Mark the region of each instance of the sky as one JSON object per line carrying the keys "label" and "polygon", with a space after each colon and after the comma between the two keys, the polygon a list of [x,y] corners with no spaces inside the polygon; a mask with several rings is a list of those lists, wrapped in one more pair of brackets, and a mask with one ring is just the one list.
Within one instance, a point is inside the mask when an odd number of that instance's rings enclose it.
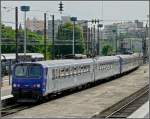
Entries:
{"label": "sky", "polygon": [[[148,1],[122,1],[96,1],[63,1],[64,6],[64,10],[62,14],[59,13],[58,8],[59,1],[12,1],[13,2],[7,1],[2,1],[2,22],[7,23],[7,25],[14,25],[15,21],[15,12],[14,8],[17,6],[19,9],[19,23],[22,23],[23,25],[23,12],[20,11],[20,6],[25,5],[29,5],[31,10],[32,11],[27,12],[27,17],[32,18],[34,17],[38,19],[43,20],[44,15],[43,15],[46,10],[48,14],[47,19],[51,19],[51,16],[49,15],[53,14],[55,15],[55,19],[59,19],[62,16],[74,16],[78,18],[76,19],[82,19],[89,20],[97,18],[95,19],[100,19],[104,20],[102,23],[105,24],[110,24],[113,22],[121,22],[120,20],[137,20],[135,19],[144,20],[148,20],[147,14],[148,15],[149,14],[148,11]],[[110,21],[112,22],[105,21],[106,20],[118,20],[120,21]],[[9,7],[7,9],[3,8],[5,7]]]}

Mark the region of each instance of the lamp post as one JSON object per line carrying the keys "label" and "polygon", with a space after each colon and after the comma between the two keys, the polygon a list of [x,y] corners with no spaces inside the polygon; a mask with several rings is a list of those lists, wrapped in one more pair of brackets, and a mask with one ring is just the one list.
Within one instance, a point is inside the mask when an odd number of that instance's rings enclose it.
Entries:
{"label": "lamp post", "polygon": [[[103,26],[103,24],[98,24],[97,28],[98,26],[98,47],[97,54],[100,55],[101,55],[101,43],[100,42],[102,38],[102,33],[101,29]],[[100,29],[100,34],[99,33],[99,27]],[[100,37],[99,39],[99,34],[100,36]]]}
{"label": "lamp post", "polygon": [[46,28],[46,13],[44,13],[44,58],[46,61],[47,55],[46,56],[47,53],[46,40],[47,39],[46,34],[47,36],[46,31],[47,33]]}
{"label": "lamp post", "polygon": [[75,45],[74,47],[75,37],[74,39],[75,35],[74,33],[75,31],[75,21],[77,21],[77,17],[71,17],[71,21],[73,21],[73,36],[72,49],[72,55],[76,54],[75,53]]}
{"label": "lamp post", "polygon": [[26,12],[29,11],[30,11],[30,6],[21,6],[21,11],[25,12],[24,13],[24,55],[26,55]]}
{"label": "lamp post", "polygon": [[15,10],[15,22],[16,20],[15,27],[15,32],[16,46],[16,62],[18,62],[18,7],[16,7]]}
{"label": "lamp post", "polygon": [[88,32],[89,29],[87,25],[86,36],[86,43],[87,47],[85,48],[87,48],[86,53],[88,56],[89,52],[89,30]]}
{"label": "lamp post", "polygon": [[113,31],[113,33],[116,33],[115,44],[115,50],[117,55],[117,30],[115,29],[111,31]]}

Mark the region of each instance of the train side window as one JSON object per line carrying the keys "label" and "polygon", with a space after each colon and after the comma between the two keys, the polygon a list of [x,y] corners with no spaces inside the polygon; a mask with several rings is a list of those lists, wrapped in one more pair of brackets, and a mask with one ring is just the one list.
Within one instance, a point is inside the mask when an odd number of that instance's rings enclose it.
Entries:
{"label": "train side window", "polygon": [[77,74],[77,70],[76,66],[74,66],[73,73],[75,76]]}
{"label": "train side window", "polygon": [[99,63],[99,70],[101,70],[101,65]]}
{"label": "train side window", "polygon": [[86,65],[86,72],[88,72],[88,65]]}
{"label": "train side window", "polygon": [[89,66],[87,64],[86,68],[86,72],[88,72],[88,68]]}
{"label": "train side window", "polygon": [[54,69],[54,79],[56,79],[56,69]]}
{"label": "train side window", "polygon": [[108,64],[107,69],[110,70],[110,64]]}
{"label": "train side window", "polygon": [[72,67],[71,70],[72,76],[74,76],[74,67]]}
{"label": "train side window", "polygon": [[60,68],[56,71],[58,71],[58,78],[60,78]]}
{"label": "train side window", "polygon": [[66,68],[65,71],[65,76],[69,76],[69,68]]}
{"label": "train side window", "polygon": [[88,70],[90,73],[90,66],[89,64]]}
{"label": "train side window", "polygon": [[70,75],[73,75],[73,67],[70,67]]}
{"label": "train side window", "polygon": [[83,73],[83,65],[81,65],[80,69],[81,67],[81,73]]}
{"label": "train side window", "polygon": [[108,65],[106,63],[105,68],[105,70],[108,70]]}
{"label": "train side window", "polygon": [[70,72],[71,68],[69,66],[68,68],[68,76],[70,76]]}
{"label": "train side window", "polygon": [[87,68],[85,70],[87,74],[88,70],[88,65],[84,66]]}
{"label": "train side window", "polygon": [[103,64],[101,64],[101,70],[103,70]]}
{"label": "train side window", "polygon": [[88,65],[86,65],[86,74],[88,71]]}
{"label": "train side window", "polygon": [[78,73],[78,66],[76,66],[76,76]]}
{"label": "train side window", "polygon": [[103,69],[101,70],[105,70],[105,65],[103,63]]}
{"label": "train side window", "polygon": [[82,73],[84,73],[84,64],[82,67]]}
{"label": "train side window", "polygon": [[110,69],[112,69],[112,64],[110,64]]}
{"label": "train side window", "polygon": [[61,72],[61,71],[60,67],[58,70],[58,78],[62,77],[60,76]]}
{"label": "train side window", "polygon": [[52,69],[52,80],[56,79],[55,78],[55,71],[56,70]]}
{"label": "train side window", "polygon": [[82,67],[78,66],[78,74],[81,75],[81,68]]}
{"label": "train side window", "polygon": [[101,70],[101,64],[99,64],[99,70]]}
{"label": "train side window", "polygon": [[59,78],[59,69],[55,69],[55,77],[56,79]]}
{"label": "train side window", "polygon": [[83,69],[84,74],[86,71],[86,66],[84,64]]}
{"label": "train side window", "polygon": [[104,63],[103,68],[104,71],[106,69],[106,65]]}
{"label": "train side window", "polygon": [[103,70],[106,70],[106,65],[104,63],[104,67]]}
{"label": "train side window", "polygon": [[102,64],[102,70],[104,70],[104,64]]}
{"label": "train side window", "polygon": [[60,77],[64,77],[64,68],[63,68],[61,69],[60,70]]}

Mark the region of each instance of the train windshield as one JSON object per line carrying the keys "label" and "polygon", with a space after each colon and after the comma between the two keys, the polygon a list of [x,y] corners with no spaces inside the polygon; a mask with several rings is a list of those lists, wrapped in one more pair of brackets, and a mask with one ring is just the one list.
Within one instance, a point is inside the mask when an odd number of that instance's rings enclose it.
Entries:
{"label": "train windshield", "polygon": [[15,75],[19,77],[23,77],[27,76],[27,66],[18,66],[20,65],[16,66],[15,71]]}
{"label": "train windshield", "polygon": [[34,64],[30,65],[32,64],[20,64],[16,66],[15,71],[15,76],[18,77],[27,77],[31,78],[29,77],[34,78],[39,78],[42,74],[41,75],[42,70],[40,65]]}

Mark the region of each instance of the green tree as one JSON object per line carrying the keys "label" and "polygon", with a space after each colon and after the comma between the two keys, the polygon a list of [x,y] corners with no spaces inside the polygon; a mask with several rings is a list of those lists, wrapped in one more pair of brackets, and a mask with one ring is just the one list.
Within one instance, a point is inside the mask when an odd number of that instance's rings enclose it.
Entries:
{"label": "green tree", "polygon": [[[2,45],[2,53],[14,53],[16,52],[15,37],[15,30],[10,27],[4,26],[3,24],[2,31],[2,42],[5,42],[5,45]],[[27,52],[30,53],[44,53],[44,40],[42,35],[38,35],[38,34],[29,30],[27,30],[27,42],[30,42],[31,44],[27,45]],[[23,52],[24,50],[23,46],[24,36],[24,30],[19,30],[18,33],[18,50],[19,52]],[[51,48],[50,44],[48,45],[47,46],[47,52],[48,60],[51,56],[50,52]],[[14,44],[9,45],[7,44],[12,43]],[[32,45],[32,42],[34,44],[35,42],[35,45]]]}
{"label": "green tree", "polygon": [[[67,54],[72,54],[72,38],[73,40],[72,36],[73,32],[72,28],[73,30],[73,25],[69,22],[64,24],[60,26],[59,25],[57,36],[56,35],[57,40],[55,47],[56,55],[55,53],[56,57],[58,55],[63,55],[63,56]],[[78,53],[83,53],[84,51],[83,37],[83,33],[79,25],[75,25],[75,54]]]}
{"label": "green tree", "polygon": [[2,53],[16,52],[15,51],[15,45],[7,45],[7,42],[15,42],[15,31],[10,27],[2,25],[2,35],[1,33],[2,37],[2,42],[5,42],[5,45],[2,45]]}
{"label": "green tree", "polygon": [[109,45],[107,44],[103,46],[102,50],[102,54],[105,56],[111,55],[113,52],[113,48]]}

